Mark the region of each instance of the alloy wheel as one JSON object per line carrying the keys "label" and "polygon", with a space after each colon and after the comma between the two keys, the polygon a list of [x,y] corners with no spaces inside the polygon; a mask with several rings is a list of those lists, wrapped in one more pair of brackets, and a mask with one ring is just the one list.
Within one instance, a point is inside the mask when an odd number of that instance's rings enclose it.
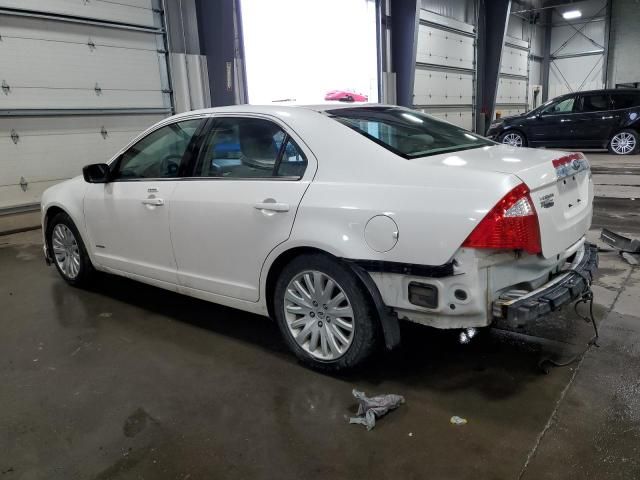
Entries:
{"label": "alloy wheel", "polygon": [[636,146],[636,141],[635,137],[631,134],[627,132],[620,132],[613,137],[611,141],[611,149],[617,154],[623,155],[628,154],[634,150]]}
{"label": "alloy wheel", "polygon": [[285,291],[284,312],[286,322],[290,333],[297,344],[306,352],[316,359],[326,361],[335,360],[346,353],[353,341],[355,326],[353,307],[342,287],[333,279],[320,271],[312,270],[299,273],[290,281]]}
{"label": "alloy wheel", "polygon": [[52,231],[51,242],[56,264],[66,277],[73,280],[77,277],[80,271],[80,253],[77,241],[73,233],[67,225],[61,223],[56,225]]}
{"label": "alloy wheel", "polygon": [[506,135],[502,138],[502,143],[505,144],[516,147],[522,147],[523,145],[523,140],[522,136],[516,133],[510,133]]}

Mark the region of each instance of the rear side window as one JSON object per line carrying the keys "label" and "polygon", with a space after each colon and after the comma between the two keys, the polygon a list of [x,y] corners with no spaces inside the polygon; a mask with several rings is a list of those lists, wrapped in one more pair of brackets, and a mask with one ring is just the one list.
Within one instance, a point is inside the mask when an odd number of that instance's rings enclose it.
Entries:
{"label": "rear side window", "polygon": [[608,94],[596,94],[592,95],[586,95],[582,97],[581,108],[581,112],[589,112],[604,111],[609,109],[610,107]]}
{"label": "rear side window", "polygon": [[204,142],[198,163],[194,175],[198,177],[247,178],[292,177],[302,177],[307,165],[307,159],[292,139],[276,124],[267,120],[256,118],[233,118],[218,118]]}
{"label": "rear side window", "polygon": [[623,109],[640,106],[640,93],[612,93],[613,107],[615,109]]}
{"label": "rear side window", "polygon": [[420,112],[394,107],[362,107],[358,108],[345,108],[326,111],[336,120],[400,156],[408,159],[493,145],[494,143],[454,125],[433,118]]}

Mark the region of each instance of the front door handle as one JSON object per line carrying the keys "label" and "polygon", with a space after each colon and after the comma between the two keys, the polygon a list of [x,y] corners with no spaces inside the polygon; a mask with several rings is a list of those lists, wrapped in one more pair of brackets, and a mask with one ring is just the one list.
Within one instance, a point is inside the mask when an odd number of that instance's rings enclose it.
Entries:
{"label": "front door handle", "polygon": [[286,203],[270,202],[264,202],[254,203],[254,208],[258,210],[262,210],[278,212],[286,212],[290,210],[290,206]]}
{"label": "front door handle", "polygon": [[163,206],[164,204],[164,200],[160,198],[150,198],[142,200],[142,204],[146,205],[157,206]]}

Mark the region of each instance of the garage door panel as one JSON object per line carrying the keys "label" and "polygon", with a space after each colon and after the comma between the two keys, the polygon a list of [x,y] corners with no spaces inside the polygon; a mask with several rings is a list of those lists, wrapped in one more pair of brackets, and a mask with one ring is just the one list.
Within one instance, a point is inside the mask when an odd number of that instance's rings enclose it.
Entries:
{"label": "garage door panel", "polygon": [[462,128],[469,130],[473,130],[473,113],[471,108],[467,109],[448,109],[424,108],[420,111],[422,111],[436,118],[446,121]]}
{"label": "garage door panel", "polygon": [[416,62],[421,63],[437,64],[451,67],[472,69],[474,66],[474,39],[467,36],[425,25],[420,25],[419,30]]}
{"label": "garage door panel", "polygon": [[2,36],[3,40],[14,38],[79,44],[88,48],[89,41],[93,42],[97,47],[104,46],[157,51],[157,34],[141,31],[120,29],[90,25],[77,24],[26,17],[2,16]]}
{"label": "garage door panel", "polygon": [[528,52],[524,50],[505,45],[503,48],[501,62],[500,73],[513,75],[526,76],[527,72]]}
{"label": "garage door panel", "polygon": [[7,208],[26,205],[31,205],[39,202],[42,194],[46,189],[58,183],[61,180],[52,180],[50,181],[29,183],[24,191],[19,183],[11,185],[0,185],[0,210]]}
{"label": "garage door panel", "polygon": [[93,88],[88,88],[84,90],[75,89],[27,88],[11,88],[11,95],[0,95],[0,109],[84,109],[89,108],[93,109],[120,108],[130,109],[135,108],[160,108],[164,106],[164,96],[161,91],[117,90],[102,89],[101,93],[97,94]]}
{"label": "garage door panel", "polygon": [[150,27],[154,27],[154,17],[151,0],[119,0],[113,2],[76,0],[37,0],[0,0],[0,8],[4,7],[44,13],[52,13],[60,15],[66,15],[90,19],[123,23]]}
{"label": "garage door panel", "polygon": [[2,42],[7,51],[2,56],[8,60],[3,69],[3,79],[13,88],[32,88],[45,86],[49,88],[81,88],[93,87],[96,82],[103,88],[110,88],[134,90],[161,90],[158,56],[157,52],[145,50],[137,50],[103,47],[91,49],[85,45],[35,40],[28,40],[8,38]]}
{"label": "garage door panel", "polygon": [[448,105],[472,104],[473,99],[473,75],[470,73],[446,72],[430,69],[416,69],[416,74],[414,84],[414,105]]}
{"label": "garage door panel", "polygon": [[527,80],[521,79],[517,79],[506,77],[501,77],[499,80],[498,90],[496,99],[496,103],[501,104],[526,104],[527,98]]}
{"label": "garage door panel", "polygon": [[[22,118],[0,120],[0,131],[4,132],[0,139],[0,186],[17,185],[23,176],[29,183],[68,178],[79,175],[83,166],[90,163],[106,162],[132,139],[145,129],[163,118],[161,115],[128,116],[41,118],[36,119]],[[6,132],[16,132],[19,137],[16,143]]]}

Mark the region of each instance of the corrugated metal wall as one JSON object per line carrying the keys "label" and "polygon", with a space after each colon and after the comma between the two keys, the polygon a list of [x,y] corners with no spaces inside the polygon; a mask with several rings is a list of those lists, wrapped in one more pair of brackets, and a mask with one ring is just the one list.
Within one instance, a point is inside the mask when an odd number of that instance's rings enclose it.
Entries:
{"label": "corrugated metal wall", "polygon": [[611,31],[610,40],[608,85],[612,87],[620,83],[631,83],[640,82],[640,0],[615,0],[612,5],[611,20]]}
{"label": "corrugated metal wall", "polygon": [[[576,2],[553,10],[550,50],[553,59],[550,65],[548,98],[552,98],[570,92],[604,88],[603,64],[604,60],[606,0],[590,0],[583,2]],[[564,10],[577,10],[582,11],[582,17],[575,20],[564,20],[561,14]]]}

